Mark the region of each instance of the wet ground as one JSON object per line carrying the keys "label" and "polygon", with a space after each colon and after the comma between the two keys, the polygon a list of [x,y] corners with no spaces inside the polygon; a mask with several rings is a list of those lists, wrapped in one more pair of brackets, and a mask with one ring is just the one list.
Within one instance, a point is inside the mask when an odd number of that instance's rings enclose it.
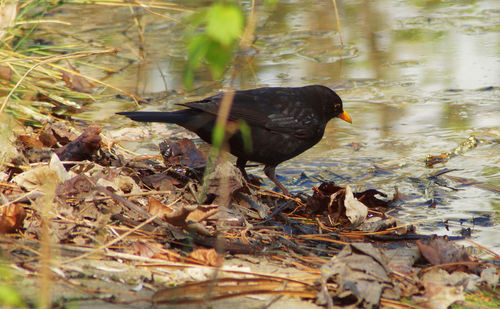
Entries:
{"label": "wet ground", "polygon": [[[242,59],[251,63],[234,81],[234,88],[252,88],[262,86],[296,86],[317,83],[332,87],[343,98],[345,108],[353,118],[353,125],[334,120],[328,126],[323,141],[302,155],[280,165],[277,170],[281,181],[294,192],[311,192],[312,185],[318,185],[320,180],[331,181],[361,189],[371,187],[393,194],[397,185],[401,198],[396,211],[392,213],[408,222],[416,222],[420,232],[455,235],[471,233],[471,239],[499,253],[500,241],[498,230],[500,207],[500,105],[499,19],[500,9],[497,1],[442,2],[438,1],[339,1],[344,46],[340,46],[331,0],[317,1],[293,1],[257,7],[258,25],[256,30],[257,40],[253,49]],[[177,107],[173,104],[212,94],[229,83],[212,84],[209,72],[202,71],[196,76],[194,90],[187,92],[182,87],[185,58],[184,25],[180,22],[148,14],[142,16],[145,26],[144,40],[145,62],[136,60],[138,41],[129,9],[77,8],[61,9],[56,15],[57,19],[70,20],[79,38],[101,40],[122,48],[119,59],[108,57],[104,65],[122,70],[108,78],[107,82],[154,101],[140,108],[150,110],[169,110]],[[90,122],[106,123],[104,130],[110,132],[137,124],[115,116],[113,112],[135,109],[134,105],[111,100],[90,105],[75,118]],[[452,151],[473,135],[480,141],[476,148],[468,150],[445,163],[429,168],[424,163],[426,156]],[[155,125],[160,135],[140,143],[121,143],[126,147],[141,153],[155,153],[154,143],[168,137],[168,132]],[[181,21],[189,13],[170,11],[166,14]],[[199,1],[181,1],[188,8],[198,8]],[[453,169],[445,176],[431,177],[444,168]],[[481,185],[462,185],[456,177]],[[261,167],[254,167],[250,172],[262,176]]]}

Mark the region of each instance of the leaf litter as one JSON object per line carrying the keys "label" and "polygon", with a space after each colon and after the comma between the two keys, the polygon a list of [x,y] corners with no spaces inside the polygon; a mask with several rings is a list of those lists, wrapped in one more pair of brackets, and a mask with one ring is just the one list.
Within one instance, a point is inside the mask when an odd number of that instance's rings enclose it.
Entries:
{"label": "leaf litter", "polygon": [[[349,184],[344,187],[325,182],[314,188],[312,196],[287,197],[245,181],[233,164],[221,159],[212,171],[203,177],[208,160],[189,139],[167,140],[159,144],[161,158],[134,155],[101,137],[101,128],[92,125],[78,134],[58,124],[46,124],[37,132],[20,133],[15,144],[17,152],[4,164],[0,173],[0,246],[4,255],[20,272],[38,277],[45,245],[56,254],[52,259],[52,282],[71,282],[71,287],[82,293],[73,298],[82,301],[96,298],[105,303],[126,304],[220,304],[232,300],[242,303],[259,295],[268,304],[285,296],[305,302],[312,307],[406,307],[445,308],[454,303],[467,305],[466,295],[481,287],[498,296],[499,256],[490,252],[489,259],[474,257],[468,248],[458,246],[455,241],[464,237],[419,235],[411,224],[404,224],[388,214],[398,197],[397,188],[390,199],[386,193],[373,189],[355,192]],[[110,281],[115,282],[114,288],[102,289]]]}

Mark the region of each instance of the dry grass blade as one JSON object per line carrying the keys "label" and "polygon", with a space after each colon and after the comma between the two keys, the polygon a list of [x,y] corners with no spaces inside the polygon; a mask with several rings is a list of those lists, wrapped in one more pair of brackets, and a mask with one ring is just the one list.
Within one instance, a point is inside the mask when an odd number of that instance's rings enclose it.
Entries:
{"label": "dry grass blade", "polygon": [[343,45],[343,40],[341,31],[341,27],[339,15],[337,6],[336,1],[337,0],[332,0],[333,3],[336,20],[337,28],[339,35],[340,44]]}
{"label": "dry grass blade", "polygon": [[16,64],[22,58],[24,62],[27,61],[34,63],[21,77],[10,91],[9,93],[4,99],[0,108],[0,113],[3,112],[7,105],[7,103],[12,96],[29,75],[40,66],[47,65],[58,71],[47,71],[43,72],[47,75],[57,79],[61,79],[59,71],[67,72],[75,76],[83,78],[100,85],[113,89],[130,97],[137,101],[142,101],[142,99],[121,89],[91,77],[84,75],[78,72],[53,63],[64,60],[88,57],[93,55],[112,54],[118,51],[115,49],[105,49],[103,50],[85,51],[68,54],[43,57],[30,57],[20,56],[19,58],[11,57],[0,62],[0,63],[4,62],[8,64]]}
{"label": "dry grass blade", "polygon": [[148,224],[153,221],[159,217],[159,214],[152,216],[145,221],[140,224],[139,225],[113,240],[91,251],[76,257],[61,262],[61,264],[67,264],[87,257],[99,252],[100,251],[107,248],[123,239],[134,232],[140,229],[144,226]]}
{"label": "dry grass blade", "polygon": [[[33,29],[42,24],[68,24],[68,22],[55,19],[45,19],[45,13],[62,4],[47,2],[27,2],[20,6],[15,3],[11,7],[2,1],[0,13],[1,42],[0,55],[0,66],[5,70],[1,77],[0,92],[5,93],[0,104],[0,114],[6,110],[19,119],[37,127],[42,122],[52,119],[46,113],[46,107],[69,109],[81,109],[80,102],[95,101],[101,97],[110,95],[94,94],[91,86],[84,87],[87,81],[89,86],[95,84],[114,90],[131,98],[136,102],[143,100],[137,96],[101,80],[79,73],[77,69],[67,68],[57,63],[69,59],[87,58],[92,56],[116,53],[117,49],[106,47],[102,44],[90,42],[72,36],[73,40],[81,41],[82,45],[76,44],[55,45],[52,41],[48,44],[38,44],[36,38],[32,38]],[[175,3],[159,1],[143,2],[144,1],[100,0],[91,2],[95,5],[124,6],[134,9],[141,9],[152,14],[161,16],[168,19],[175,20],[163,12],[173,11],[178,12],[192,12]],[[108,72],[111,70],[95,66],[91,63],[77,62],[77,64]],[[85,1],[72,0],[63,2],[66,5],[89,4]],[[97,46],[103,50],[85,50],[89,46]],[[7,104],[12,99],[16,104]],[[60,82],[64,79],[66,87]],[[79,80],[83,82],[83,86],[78,84]]]}
{"label": "dry grass blade", "polygon": [[488,248],[469,239],[466,241],[468,242],[482,250],[483,250],[494,256],[495,260],[500,260],[500,254],[499,254]]}
{"label": "dry grass blade", "polygon": [[299,238],[301,238],[311,240],[325,241],[328,242],[342,245],[346,245],[350,243],[342,241],[341,241],[329,238],[326,235],[322,234],[311,234],[309,235],[300,235]]}
{"label": "dry grass blade", "polygon": [[[179,7],[178,3],[158,1],[150,1],[146,2],[140,1],[134,0],[136,1],[118,0],[115,1],[111,0],[94,0],[93,3],[98,5],[113,6],[126,6],[142,8],[150,8],[157,9],[178,11],[187,12],[192,12],[192,10],[187,9]],[[87,3],[89,2],[77,0],[71,0],[67,3],[73,3],[78,4]]]}
{"label": "dry grass blade", "polygon": [[2,38],[8,34],[8,31],[4,30],[5,29],[14,26],[17,15],[17,3],[14,1],[1,1],[0,4],[0,40],[2,40]]}
{"label": "dry grass blade", "polygon": [[[273,279],[257,278],[225,278],[185,284],[171,288],[161,289],[153,295],[153,303],[158,304],[177,303],[175,304],[188,303],[199,303],[205,301],[212,301],[232,297],[245,295],[268,294],[296,295],[304,297],[314,297],[316,291],[300,284]],[[210,291],[210,296],[206,295],[206,291]]]}

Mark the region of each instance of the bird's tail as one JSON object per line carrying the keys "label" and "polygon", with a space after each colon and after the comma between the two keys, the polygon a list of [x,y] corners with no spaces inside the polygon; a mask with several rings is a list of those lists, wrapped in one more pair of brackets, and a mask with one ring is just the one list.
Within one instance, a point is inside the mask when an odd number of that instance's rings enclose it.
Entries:
{"label": "bird's tail", "polygon": [[166,112],[149,112],[145,111],[127,112],[118,112],[117,114],[125,116],[135,121],[144,122],[155,122],[172,123],[182,125],[186,122],[187,119],[186,110],[180,110],[182,111]]}

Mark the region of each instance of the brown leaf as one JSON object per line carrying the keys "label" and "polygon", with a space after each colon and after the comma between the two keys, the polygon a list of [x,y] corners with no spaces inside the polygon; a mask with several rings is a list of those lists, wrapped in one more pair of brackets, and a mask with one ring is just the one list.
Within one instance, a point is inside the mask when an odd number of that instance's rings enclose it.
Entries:
{"label": "brown leaf", "polygon": [[181,260],[181,256],[177,253],[171,250],[163,249],[159,252],[150,257],[152,258],[159,259],[160,259],[173,262],[180,262]]}
{"label": "brown leaf", "polygon": [[475,274],[466,273],[459,271],[455,271],[449,274],[446,270],[439,268],[433,268],[430,270],[425,272],[421,277],[420,283],[424,285],[424,286],[428,283],[445,286],[460,286],[464,288],[464,291],[472,291],[476,289],[479,284],[480,278],[479,276]]}
{"label": "brown leaf", "polygon": [[[282,280],[269,279],[265,278],[217,278],[212,280],[198,281],[204,280],[207,275],[196,268],[189,268],[185,271],[194,270],[189,277],[192,278],[196,275],[197,281],[171,287],[159,289],[152,297],[154,305],[163,304],[167,304],[174,307],[177,304],[197,304],[209,302],[231,297],[246,295],[257,295],[263,293],[268,293],[279,294],[282,290],[284,295],[290,295],[290,291],[295,291],[299,294],[307,294],[308,298],[314,297],[314,294],[309,291],[305,293],[303,285],[298,286],[288,281],[284,289]],[[241,303],[235,303],[235,307],[239,308],[246,306],[237,305]],[[227,306],[217,306],[222,308]]]}
{"label": "brown leaf", "polygon": [[[454,243],[445,238],[435,238],[425,242],[418,239],[417,244],[421,253],[432,265],[436,265],[461,262],[472,262],[472,259],[463,247],[459,248],[454,245]],[[460,265],[449,265],[442,268],[448,271],[454,271],[458,270],[465,271],[471,271],[474,267],[474,265],[466,264]]]}
{"label": "brown leaf", "polygon": [[219,255],[215,250],[216,249],[196,249],[188,256],[195,259],[201,262],[205,265],[216,266],[221,266],[223,261],[223,256]]}
{"label": "brown leaf", "polygon": [[12,77],[12,71],[10,67],[6,66],[4,66],[0,65],[0,79],[1,79],[5,80],[10,81]]}
{"label": "brown leaf", "polygon": [[217,164],[214,171],[208,175],[207,179],[209,184],[208,188],[207,193],[214,194],[217,196],[225,196],[224,192],[225,193],[233,194],[236,191],[244,187],[244,181],[243,176],[239,172],[235,166],[228,161],[224,161],[224,162]]}
{"label": "brown leaf", "polygon": [[142,241],[136,241],[130,247],[133,253],[142,257],[145,257],[150,258],[156,254],[160,251],[160,248],[158,248],[158,245],[162,246],[161,245],[156,243],[152,244],[150,243],[146,243]]}
{"label": "brown leaf", "polygon": [[425,294],[421,297],[414,297],[413,299],[419,303],[419,305],[425,308],[438,309],[446,309],[450,306],[457,301],[465,300],[465,297],[462,286],[445,286],[436,284],[434,283],[428,282],[424,284],[425,290]]}
{"label": "brown leaf", "polygon": [[53,147],[58,143],[63,146],[69,143],[79,137],[73,133],[69,128],[65,126],[60,123],[50,123],[45,126],[39,134],[39,140],[43,142],[46,146]]}
{"label": "brown leaf", "polygon": [[317,188],[319,189],[315,190],[314,195],[327,195],[329,196],[344,188],[334,185],[336,184],[332,182],[324,182]]}
{"label": "brown leaf", "polygon": [[[355,299],[358,306],[364,308],[378,307],[383,291],[389,288],[395,296],[400,293],[398,288],[393,286],[389,277],[389,269],[387,265],[386,258],[383,253],[368,243],[359,243],[345,246],[343,250],[335,257],[321,267],[321,282],[322,288],[318,295],[318,304],[325,304],[335,302],[342,303],[346,298]],[[330,280],[340,285],[334,296],[328,292],[327,284]]]}
{"label": "brown leaf", "polygon": [[141,241],[136,241],[130,247],[133,254],[140,255],[138,256],[144,257],[158,259],[175,262],[180,262],[180,255],[174,251],[165,249],[163,245],[159,243],[148,243]]}
{"label": "brown leaf", "polygon": [[450,156],[451,155],[447,153],[443,153],[440,155],[428,155],[425,159],[426,168],[427,167],[431,168],[435,165],[441,163],[445,163],[449,160]]}
{"label": "brown leaf", "polygon": [[354,197],[355,197],[366,206],[370,208],[382,206],[383,207],[387,207],[391,201],[388,201],[377,198],[376,195],[379,195],[383,197],[387,197],[387,194],[384,193],[374,189],[369,189],[362,192],[354,193]]}
{"label": "brown leaf", "polygon": [[164,220],[171,224],[175,226],[181,226],[186,227],[187,225],[187,216],[198,207],[195,205],[180,205],[175,208],[173,212],[165,214]]}
{"label": "brown leaf", "polygon": [[[349,188],[351,192],[352,198],[346,199],[346,193],[347,187],[343,188],[336,185],[332,182],[324,182],[317,188],[313,186],[313,196],[307,199],[307,212],[310,214],[315,214],[327,211],[331,214],[335,214],[335,221],[345,214],[344,207],[347,201],[349,207],[353,206],[350,203],[354,201],[355,206],[359,203],[363,204],[366,207],[387,207],[393,200],[388,201],[377,198],[376,195],[384,197],[388,196],[384,193],[374,189],[369,189],[362,192],[355,193]],[[363,206],[358,209],[363,209]]]}
{"label": "brown leaf", "polygon": [[184,138],[177,141],[171,141],[167,140],[160,143],[159,145],[161,154],[166,166],[185,166],[196,169],[197,168],[204,168],[206,165],[206,159],[204,154],[199,151],[194,143],[190,139]]}
{"label": "brown leaf", "polygon": [[53,131],[49,129],[43,128],[45,129],[41,132],[40,133],[38,137],[39,139],[46,147],[53,148],[57,145],[58,140],[57,139],[54,135]]}
{"label": "brown leaf", "polygon": [[101,128],[97,126],[88,126],[83,133],[70,143],[56,150],[56,153],[59,157],[61,161],[81,161],[91,159],[91,157],[100,147],[101,138],[100,136]]}
{"label": "brown leaf", "polygon": [[[62,78],[68,87],[76,91],[88,93],[91,93],[96,84],[93,82],[77,74],[74,74],[63,70],[62,74]],[[68,61],[68,69],[77,73],[81,73],[76,69],[75,69]]]}
{"label": "brown leaf", "polygon": [[208,217],[206,216],[208,215],[215,215],[217,212],[217,207],[215,206],[200,205],[198,208],[193,211],[188,215],[187,220],[190,221],[199,222]]}
{"label": "brown leaf", "polygon": [[307,209],[308,213],[314,214],[323,212],[332,207],[330,196],[335,193],[342,189],[342,187],[337,186],[332,182],[324,182],[317,188],[313,187],[314,193],[313,191],[313,196],[307,199]]}
{"label": "brown leaf", "polygon": [[173,212],[174,210],[162,204],[160,201],[153,197],[150,197],[148,205],[148,212],[152,215],[160,214],[160,217]]}
{"label": "brown leaf", "polygon": [[56,193],[58,196],[71,197],[84,197],[94,188],[94,184],[92,182],[89,177],[83,174],[79,174],[61,184],[57,188]]}
{"label": "brown leaf", "polygon": [[353,146],[354,151],[359,151],[361,149],[361,145],[359,143],[353,142],[351,144],[352,148]]}
{"label": "brown leaf", "polygon": [[30,148],[39,149],[44,147],[43,143],[36,138],[35,136],[27,135],[20,135],[18,138],[18,140],[22,142],[22,143],[25,148]]}
{"label": "brown leaf", "polygon": [[156,189],[154,190],[167,191],[174,191],[176,186],[182,186],[183,184],[173,177],[164,172],[161,173],[157,173],[143,176],[141,179],[147,186]]}
{"label": "brown leaf", "polygon": [[53,183],[57,183],[61,182],[56,172],[52,170],[49,166],[38,166],[40,167],[33,168],[15,176],[12,181],[27,190],[34,190],[39,188],[48,183],[48,179]]}
{"label": "brown leaf", "polygon": [[11,204],[5,207],[0,207],[0,234],[11,233],[18,229],[22,224],[26,217],[26,213],[23,206],[20,204]]}

